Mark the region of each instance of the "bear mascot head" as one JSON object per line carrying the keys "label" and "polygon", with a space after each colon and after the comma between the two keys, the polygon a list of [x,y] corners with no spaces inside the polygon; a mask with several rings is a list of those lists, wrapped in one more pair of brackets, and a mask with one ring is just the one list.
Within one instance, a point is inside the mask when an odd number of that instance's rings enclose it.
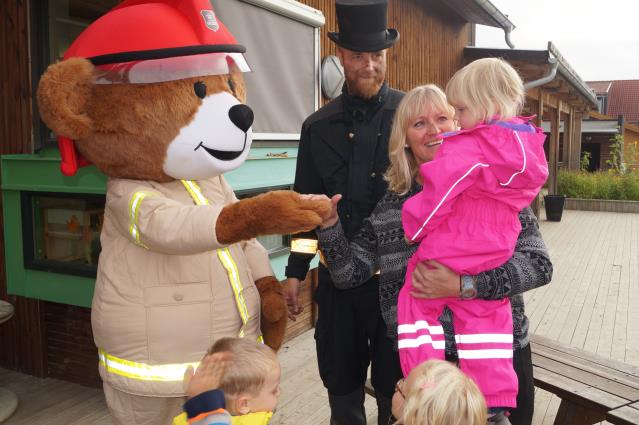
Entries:
{"label": "bear mascot head", "polygon": [[[283,292],[270,267],[266,251],[254,239],[257,235],[294,233],[314,229],[331,210],[330,201],[306,198],[291,191],[275,191],[238,201],[221,174],[239,167],[247,158],[251,144],[253,112],[244,102],[246,95],[242,73],[250,70],[243,56],[244,49],[216,16],[208,0],[129,0],[123,2],[88,27],[69,48],[61,62],[51,65],[42,77],[38,88],[38,102],[43,121],[58,135],[64,175],[73,175],[79,166],[94,164],[109,177],[99,264],[92,314],[94,337],[100,353],[100,373],[104,381],[116,389],[135,394],[167,397],[181,394],[181,375],[148,382],[148,368],[170,365],[184,365],[199,360],[213,341],[224,336],[263,337],[276,350],[282,342],[286,320],[286,305]],[[168,369],[156,369],[162,375]]]}

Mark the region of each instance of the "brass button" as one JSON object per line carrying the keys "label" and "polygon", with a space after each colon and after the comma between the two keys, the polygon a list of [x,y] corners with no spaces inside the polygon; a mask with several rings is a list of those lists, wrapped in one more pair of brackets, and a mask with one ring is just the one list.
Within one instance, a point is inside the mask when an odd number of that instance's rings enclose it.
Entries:
{"label": "brass button", "polygon": [[350,132],[348,134],[348,138],[352,140],[354,137],[355,136],[354,133]]}
{"label": "brass button", "polygon": [[173,296],[174,300],[179,302],[183,300],[184,298],[184,294],[180,293],[174,293]]}

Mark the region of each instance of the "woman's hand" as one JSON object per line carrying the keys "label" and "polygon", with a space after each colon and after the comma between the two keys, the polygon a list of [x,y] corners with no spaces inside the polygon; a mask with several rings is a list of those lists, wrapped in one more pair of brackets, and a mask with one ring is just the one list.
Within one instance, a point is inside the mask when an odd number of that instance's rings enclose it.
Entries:
{"label": "woman's hand", "polygon": [[[342,198],[342,194],[338,194],[333,196],[330,200],[332,204],[332,208],[328,215],[324,217],[322,223],[320,224],[320,228],[325,228],[330,227],[337,223],[339,219],[337,209],[337,205]],[[325,195],[307,194],[305,195],[301,195],[302,199],[319,200],[326,200],[330,199]]]}
{"label": "woman's hand", "polygon": [[458,297],[460,294],[460,277],[452,270],[440,263],[434,260],[428,260],[417,265],[411,276],[412,280],[413,291],[411,291],[411,295],[416,298],[423,299],[451,297]]}

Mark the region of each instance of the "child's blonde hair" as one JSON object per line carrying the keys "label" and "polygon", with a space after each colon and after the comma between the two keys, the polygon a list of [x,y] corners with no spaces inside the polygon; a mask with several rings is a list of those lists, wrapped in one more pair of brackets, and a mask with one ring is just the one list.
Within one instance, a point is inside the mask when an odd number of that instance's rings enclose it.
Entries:
{"label": "child's blonde hair", "polygon": [[232,357],[227,365],[219,388],[228,396],[236,396],[241,393],[245,393],[255,396],[260,392],[267,376],[279,363],[275,352],[268,346],[250,338],[221,338],[210,348],[208,354],[227,351],[231,353]]}
{"label": "child's blonde hair", "polygon": [[489,120],[496,116],[502,119],[509,119],[520,113],[525,101],[525,91],[523,82],[517,71],[503,59],[493,58],[484,58],[472,62],[455,73],[446,86],[446,94],[449,102],[454,105],[464,105],[472,113],[473,117],[479,121]]}
{"label": "child's blonde hair", "polygon": [[406,194],[410,189],[419,169],[419,165],[411,151],[405,148],[407,141],[406,136],[410,123],[427,108],[432,108],[452,118],[454,114],[454,110],[448,102],[444,93],[439,87],[433,84],[429,84],[416,87],[409,91],[403,98],[398,106],[394,116],[389,142],[389,153],[390,165],[384,176],[389,185],[390,190],[400,195]]}
{"label": "child's blonde hair", "polygon": [[487,408],[483,397],[476,384],[455,366],[449,362],[438,360],[430,360],[419,365],[410,374],[416,374],[411,381],[411,388],[405,388],[405,400],[401,424],[408,425],[485,425],[487,420]]}

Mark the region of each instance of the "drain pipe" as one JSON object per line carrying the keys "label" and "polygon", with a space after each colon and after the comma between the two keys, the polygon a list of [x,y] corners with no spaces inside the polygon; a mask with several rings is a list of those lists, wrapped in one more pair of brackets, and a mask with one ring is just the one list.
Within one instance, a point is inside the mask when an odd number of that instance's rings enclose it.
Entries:
{"label": "drain pipe", "polygon": [[509,26],[508,28],[504,28],[505,36],[505,41],[508,46],[512,49],[516,48],[515,47],[510,38],[510,36],[514,28],[515,27]]}
{"label": "drain pipe", "polygon": [[499,25],[503,29],[505,33],[505,43],[512,49],[516,48],[510,38],[511,32],[516,28],[505,15],[490,2],[490,0],[475,0],[475,2],[479,4]]}
{"label": "drain pipe", "polygon": [[550,67],[548,74],[536,80],[531,81],[524,84],[525,91],[548,83],[552,81],[556,76],[559,64],[556,58],[552,57],[548,57],[548,63]]}

